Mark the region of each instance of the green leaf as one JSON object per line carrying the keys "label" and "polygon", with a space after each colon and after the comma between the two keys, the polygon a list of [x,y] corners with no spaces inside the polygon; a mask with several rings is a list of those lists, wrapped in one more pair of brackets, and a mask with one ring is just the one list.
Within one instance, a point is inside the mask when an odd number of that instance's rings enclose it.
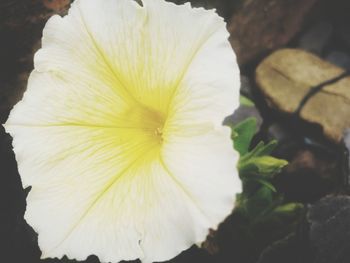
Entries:
{"label": "green leaf", "polygon": [[299,211],[304,207],[303,204],[299,203],[288,203],[279,206],[275,208],[273,212],[276,213],[286,215],[292,215]]}
{"label": "green leaf", "polygon": [[277,192],[276,188],[269,182],[267,180],[260,178],[253,178],[248,180],[254,181],[268,188],[273,192]]}
{"label": "green leaf", "polygon": [[249,159],[259,157],[266,155],[270,155],[277,145],[277,141],[274,140],[265,145],[262,141],[257,144],[254,149],[242,156],[241,161],[243,162]]}
{"label": "green leaf", "polygon": [[267,177],[271,177],[275,174],[280,172],[283,167],[289,163],[287,161],[282,159],[278,159],[274,157],[265,155],[267,156],[256,157],[252,157],[247,159],[243,159],[239,162],[238,166],[239,172],[241,176],[246,176],[250,174],[255,175],[259,175]]}
{"label": "green leaf", "polygon": [[272,185],[269,181],[270,178],[266,178],[260,175],[256,175],[250,174],[246,176],[245,175],[242,179],[243,187],[243,194],[245,194],[248,196],[259,188],[263,186],[268,188],[273,192],[277,192],[276,188]]}
{"label": "green leaf", "polygon": [[264,187],[259,188],[254,194],[246,198],[245,207],[245,211],[248,216],[252,219],[253,219],[259,215],[264,213],[270,208],[273,203],[273,192],[267,187],[262,186]]}
{"label": "green leaf", "polygon": [[255,105],[254,102],[245,96],[241,95],[240,98],[240,104],[244,106],[251,107],[253,107]]}
{"label": "green leaf", "polygon": [[234,148],[239,152],[241,156],[245,155],[247,153],[253,137],[257,131],[257,122],[255,118],[251,117],[241,122],[235,126],[233,128],[234,144]]}
{"label": "green leaf", "polygon": [[271,156],[272,151],[276,148],[277,142],[273,141],[266,144],[260,141],[253,149],[249,151],[252,140],[257,130],[256,120],[250,117],[232,128],[232,137],[234,140],[234,148],[240,153],[240,157],[238,165],[239,175],[242,181],[243,189],[242,193],[237,195],[235,212],[234,212],[236,220],[240,223],[238,230],[241,236],[245,236],[248,243],[256,242],[258,238],[262,248],[267,244],[288,234],[295,230],[297,224],[304,205],[296,203],[285,203],[283,196],[274,186],[271,181],[274,175],[279,172],[289,162]]}
{"label": "green leaf", "polygon": [[259,143],[256,148],[254,156],[259,156],[270,155],[274,149],[275,149],[277,145],[277,141],[276,140],[273,140],[268,143],[269,144],[264,145],[266,144],[259,145]]}

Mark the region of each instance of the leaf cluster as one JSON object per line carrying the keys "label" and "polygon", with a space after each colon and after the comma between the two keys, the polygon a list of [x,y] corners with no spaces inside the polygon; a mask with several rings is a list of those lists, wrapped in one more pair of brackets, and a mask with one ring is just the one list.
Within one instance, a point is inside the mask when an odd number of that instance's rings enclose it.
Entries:
{"label": "leaf cluster", "polygon": [[256,145],[252,145],[253,138],[257,131],[257,122],[255,118],[249,118],[232,127],[232,138],[234,148],[239,152],[240,156],[238,164],[238,168],[243,187],[242,193],[237,196],[237,202],[234,214],[235,218],[239,217],[241,223],[237,230],[240,234],[244,236],[243,240],[246,240],[248,244],[254,245],[257,255],[264,248],[273,242],[282,238],[294,231],[302,213],[303,205],[299,203],[286,203],[281,192],[279,193],[273,183],[274,178],[289,162],[272,156],[271,155],[277,144],[276,140],[268,143],[260,142]]}

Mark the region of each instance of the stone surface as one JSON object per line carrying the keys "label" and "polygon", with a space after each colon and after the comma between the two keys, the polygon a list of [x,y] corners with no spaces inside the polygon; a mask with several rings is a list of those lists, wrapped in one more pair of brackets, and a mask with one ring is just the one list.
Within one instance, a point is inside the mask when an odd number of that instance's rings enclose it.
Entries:
{"label": "stone surface", "polygon": [[312,25],[303,33],[298,42],[300,42],[298,44],[299,48],[309,51],[316,54],[321,55],[324,49],[328,43],[332,35],[333,30],[333,26],[329,22],[323,21],[318,22]]}
{"label": "stone surface", "polygon": [[[252,117],[256,118],[257,122],[257,130],[260,130],[261,124],[262,126],[263,121],[262,117],[259,111],[255,105],[251,106],[240,105],[238,109],[231,115],[226,118],[224,122],[227,125],[235,125],[244,120],[250,117]],[[241,94],[245,96],[250,99],[254,98],[253,97],[253,89],[251,81],[248,76],[242,75],[240,76],[241,80],[241,85],[240,90]]]}
{"label": "stone surface", "polygon": [[[298,49],[283,49],[275,52],[263,61],[256,70],[256,81],[269,105],[283,112],[292,113],[296,111],[301,101],[310,89],[312,87],[342,74],[345,70],[327,62],[312,54]],[[300,117],[309,122],[319,124],[323,129],[324,135],[334,142],[340,142],[343,136],[344,130],[350,126],[350,78],[346,77],[331,85],[325,87],[308,101],[300,113]]]}
{"label": "stone surface", "polygon": [[282,263],[280,262],[287,263],[305,263],[303,262],[313,263],[310,259],[310,252],[307,245],[305,241],[300,238],[293,233],[284,238],[273,243],[263,251],[257,263]]}
{"label": "stone surface", "polygon": [[325,59],[333,64],[343,68],[346,69],[350,69],[350,55],[349,55],[346,53],[339,51],[332,51],[327,54],[325,58]]}
{"label": "stone surface", "polygon": [[251,99],[253,98],[253,87],[251,79],[247,76],[246,75],[242,75],[240,76],[241,84],[240,91],[242,95],[243,95]]}
{"label": "stone surface", "polygon": [[310,206],[308,214],[308,220],[310,223],[310,241],[315,253],[313,263],[346,263],[350,262],[350,196],[329,196],[322,199],[314,205]]}
{"label": "stone surface", "polygon": [[344,136],[344,142],[347,152],[345,158],[346,156],[347,160],[344,160],[344,165],[347,165],[347,167],[343,167],[346,178],[347,179],[348,187],[350,187],[350,153],[350,128],[346,130]]}
{"label": "stone surface", "polygon": [[344,141],[347,148],[350,153],[350,128],[349,128],[345,130]]}
{"label": "stone surface", "polygon": [[280,143],[287,141],[292,139],[292,136],[291,131],[282,126],[278,123],[273,123],[273,124],[269,126],[267,133],[269,140],[276,140]]}
{"label": "stone surface", "polygon": [[290,41],[291,39],[300,29],[305,17],[317,0],[286,0],[282,1],[276,0],[252,0],[248,1],[244,1],[241,7],[234,13],[229,25],[228,29],[231,34],[230,40],[233,47],[237,54],[239,64],[245,64],[263,53],[284,45]]}
{"label": "stone surface", "polygon": [[36,50],[40,48],[40,41],[42,34],[42,30],[48,18],[54,14],[59,14],[64,15],[67,11],[69,6],[70,0],[44,0],[28,1],[6,0],[0,0],[0,34],[1,38],[0,45],[0,84],[0,121],[2,124],[6,120],[10,110],[17,101],[20,100],[25,89],[28,76],[33,67],[33,57]]}
{"label": "stone surface", "polygon": [[339,161],[335,152],[326,152],[322,149],[309,146],[289,145],[284,146],[284,153],[281,152],[282,148],[278,149],[278,157],[283,158],[289,161],[289,165],[283,170],[281,174],[277,175],[275,179],[275,184],[278,190],[283,193],[288,200],[295,200],[299,202],[313,202],[333,192],[336,188],[338,184],[338,179],[340,175]]}
{"label": "stone surface", "polygon": [[[167,0],[178,4],[183,4],[189,2],[190,2],[192,6],[197,7],[203,7],[206,9],[216,9],[217,13],[221,16],[227,21],[231,16],[235,9],[239,6],[241,1],[245,1],[243,0]],[[141,0],[136,0],[139,1]]]}
{"label": "stone surface", "polygon": [[337,34],[338,36],[347,47],[350,48],[350,30],[349,25],[348,27],[350,20],[348,16],[338,27]]}
{"label": "stone surface", "polygon": [[336,160],[332,160],[331,156],[327,156],[324,152],[322,157],[319,150],[318,153],[310,149],[303,149],[298,151],[288,165],[285,170],[286,173],[302,174],[303,173],[316,174],[318,178],[326,180],[330,180],[334,178],[337,171],[337,165]]}
{"label": "stone surface", "polygon": [[261,125],[263,121],[259,111],[258,110],[255,106],[248,106],[240,105],[238,109],[233,114],[226,118],[224,123],[232,125],[231,124],[235,125],[244,120],[250,117],[252,117],[256,118],[257,122],[257,130],[260,130]]}
{"label": "stone surface", "polygon": [[43,3],[45,7],[56,12],[65,12],[67,9],[71,1],[72,0],[43,0]]}

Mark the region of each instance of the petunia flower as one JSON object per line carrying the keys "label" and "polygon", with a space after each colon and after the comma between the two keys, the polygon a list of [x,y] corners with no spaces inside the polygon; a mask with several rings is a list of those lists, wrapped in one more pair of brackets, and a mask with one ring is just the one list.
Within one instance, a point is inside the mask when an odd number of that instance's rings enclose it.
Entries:
{"label": "petunia flower", "polygon": [[236,167],[238,155],[232,148],[229,128],[222,125],[223,119],[237,108],[239,101],[239,71],[234,53],[229,43],[224,21],[212,10],[193,8],[188,4],[177,5],[160,0],[144,0],[141,5],[131,0],[76,0],[65,17],[56,15],[50,18],[43,31],[42,48],[35,54],[34,65],[23,99],[14,107],[5,125],[6,131],[11,134],[18,167],[24,187],[32,186],[27,199],[25,219],[38,234],[38,241],[43,258],[68,256],[82,261],[93,253],[103,262],[139,259],[146,262],[168,260],[194,244],[204,241],[210,229],[215,229],[234,209],[235,196],[241,189]]}

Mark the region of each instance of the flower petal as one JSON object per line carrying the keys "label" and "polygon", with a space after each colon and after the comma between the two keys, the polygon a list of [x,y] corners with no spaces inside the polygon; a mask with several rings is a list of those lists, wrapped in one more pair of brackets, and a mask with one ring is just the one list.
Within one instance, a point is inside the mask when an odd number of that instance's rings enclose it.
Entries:
{"label": "flower petal", "polygon": [[229,44],[224,21],[213,12],[184,5],[179,6],[160,0],[145,0],[142,7],[132,0],[76,0],[66,17],[53,16],[44,28],[42,48],[35,55],[35,69],[31,74],[23,100],[14,107],[4,128],[14,137],[13,144],[23,185],[32,187],[27,200],[26,220],[39,234],[39,244],[44,257],[68,257],[82,260],[91,254],[97,255],[102,262],[141,259],[148,262],[170,259],[193,244],[203,242],[209,229],[214,228],[229,214],[234,205],[235,195],[240,189],[236,166],[238,155],[232,148],[228,129],[221,126],[224,117],[237,108],[239,95],[239,73],[234,54]]}
{"label": "flower petal", "polygon": [[169,105],[168,128],[174,130],[178,130],[177,127],[186,126],[211,125],[218,126],[222,126],[223,119],[232,113],[239,105],[239,96],[238,92],[240,88],[239,69],[237,64],[235,55],[227,39],[228,35],[226,30],[223,26],[219,27],[203,45],[201,49],[193,59],[177,88],[174,92],[173,99]]}
{"label": "flower petal", "polygon": [[[127,163],[114,151],[119,158],[109,164],[104,159],[113,159],[110,151],[104,152],[98,151],[91,145],[79,144],[92,150],[83,154],[75,153],[75,148],[69,148],[71,157],[52,164],[49,177],[43,177],[41,181],[36,181],[28,197],[28,203],[25,219],[39,234],[39,245],[43,252],[43,257],[62,257],[65,253],[68,257],[83,260],[90,254],[97,254],[102,262],[112,261],[117,262],[123,259],[131,260],[140,257],[147,262],[165,260],[174,256],[194,243],[204,241],[209,228],[216,228],[217,224],[230,213],[233,207],[235,191],[239,184],[235,185],[235,157],[226,141],[219,135],[208,150],[207,146],[210,136],[203,136],[189,149],[187,140],[179,140],[168,146],[164,163],[157,160],[149,162],[146,153],[141,152],[137,159]],[[45,139],[45,134],[51,134],[47,138],[51,141],[55,136],[56,146],[62,145],[63,126],[61,131],[44,129],[31,132],[25,128],[22,135],[17,128],[15,138],[27,137]],[[205,162],[209,156],[215,163],[205,167],[208,174],[204,174],[198,162]],[[169,169],[180,163],[183,168],[179,171],[175,169],[176,177],[165,166],[170,159]],[[38,162],[38,167],[31,167],[34,175],[44,173]],[[221,156],[214,156],[223,142],[227,143]],[[76,131],[74,138],[82,138],[83,132]],[[15,140],[15,150],[18,156],[22,156],[21,150],[16,148],[17,144]],[[216,186],[225,194],[219,196]],[[91,141],[88,138],[83,138],[81,142]],[[40,159],[40,154],[32,157]],[[213,176],[212,172],[217,172],[218,176]],[[199,158],[193,161],[194,154]],[[102,138],[111,138],[102,134]],[[49,169],[47,162],[44,169]],[[83,168],[78,162],[84,163]],[[227,165],[223,169],[220,165]],[[33,165],[34,161],[27,162]],[[53,143],[47,142],[52,147]],[[181,154],[185,159],[181,159]]]}
{"label": "flower petal", "polygon": [[[165,145],[162,151],[163,164],[167,167],[168,171],[178,184],[188,195],[207,219],[211,228],[215,229],[225,218],[232,211],[236,194],[241,191],[241,185],[236,166],[239,156],[237,152],[233,151],[229,143],[230,129],[223,127],[197,136],[175,136]],[[220,188],[220,194],[217,193]]]}
{"label": "flower petal", "polygon": [[[168,178],[178,194],[171,193],[174,199],[159,207],[157,217],[150,217],[146,228],[148,235],[141,244],[145,253],[146,262],[162,261],[171,258],[194,243],[199,244],[203,242],[208,234],[209,229],[217,229],[218,225],[231,213],[234,207],[236,194],[241,191],[241,183],[238,176],[236,165],[239,156],[231,147],[229,139],[230,130],[223,128],[223,129],[192,138],[186,136],[173,138],[163,149],[159,160]],[[181,207],[189,207],[188,211],[183,211]],[[182,235],[175,234],[181,230]],[[171,216],[167,217],[171,210]]]}

